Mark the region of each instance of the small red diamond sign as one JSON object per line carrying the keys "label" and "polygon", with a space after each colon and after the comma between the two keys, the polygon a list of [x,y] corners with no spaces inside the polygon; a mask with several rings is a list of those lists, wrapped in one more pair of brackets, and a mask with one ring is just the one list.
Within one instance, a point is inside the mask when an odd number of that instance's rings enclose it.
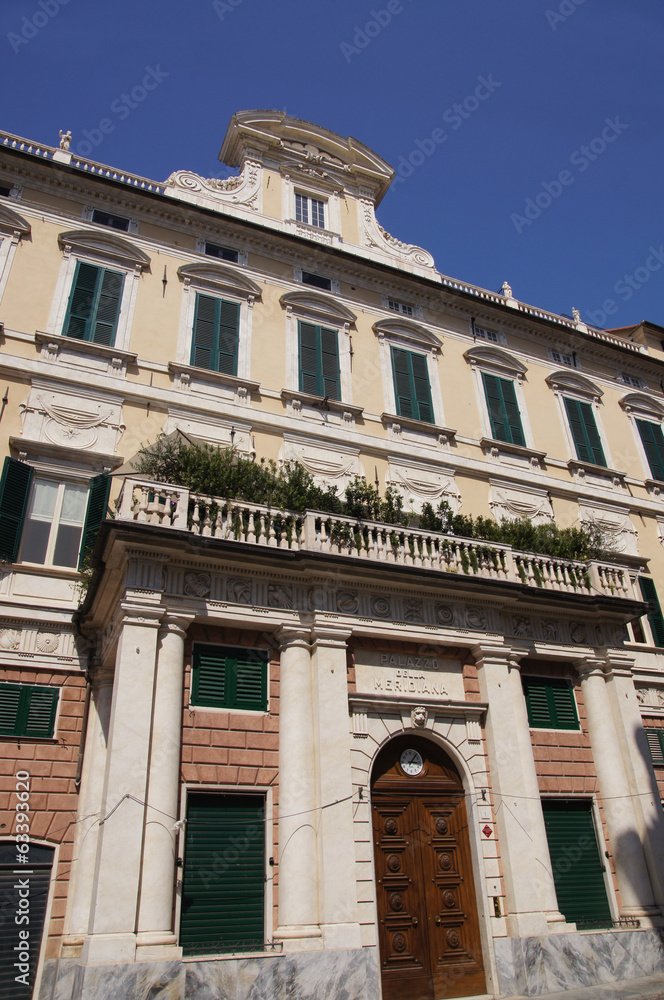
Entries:
{"label": "small red diamond sign", "polygon": [[487,838],[491,836],[492,834],[492,830],[490,826],[486,825],[485,825],[482,830],[482,831]]}

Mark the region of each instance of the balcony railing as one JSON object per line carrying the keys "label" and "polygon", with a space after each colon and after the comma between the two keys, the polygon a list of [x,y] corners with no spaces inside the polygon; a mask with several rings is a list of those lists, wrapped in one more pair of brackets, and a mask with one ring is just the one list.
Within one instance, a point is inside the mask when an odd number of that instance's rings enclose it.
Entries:
{"label": "balcony railing", "polygon": [[163,527],[189,531],[197,535],[240,542],[252,546],[325,553],[368,562],[417,567],[433,571],[522,584],[534,588],[570,593],[636,599],[629,571],[625,567],[605,561],[582,561],[514,550],[512,546],[415,528],[391,525],[309,510],[299,514],[245,501],[223,499],[195,493],[183,487],[159,484],[137,477],[127,477],[124,482],[117,506],[116,520],[159,525]]}

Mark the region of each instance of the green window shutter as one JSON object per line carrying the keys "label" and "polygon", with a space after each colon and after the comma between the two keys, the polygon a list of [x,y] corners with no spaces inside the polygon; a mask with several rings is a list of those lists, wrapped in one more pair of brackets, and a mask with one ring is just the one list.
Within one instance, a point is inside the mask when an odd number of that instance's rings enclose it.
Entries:
{"label": "green window shutter", "polygon": [[661,426],[647,421],[637,420],[636,423],[650,468],[651,474],[655,480],[664,481],[664,437]]}
{"label": "green window shutter", "polygon": [[51,738],[54,734],[54,724],[59,692],[58,688],[16,684],[0,684],[0,735],[33,738]]}
{"label": "green window shutter", "polygon": [[100,524],[106,516],[111,480],[109,475],[103,474],[93,478],[90,483],[90,488],[84,525],[78,565],[80,569],[84,562],[90,555],[94,547]]}
{"label": "green window shutter", "polygon": [[593,411],[591,404],[563,396],[566,411],[578,459],[606,467],[606,462]]}
{"label": "green window shutter", "polygon": [[194,649],[191,692],[191,704],[203,707],[230,708],[265,711],[267,707],[267,673],[268,652],[264,650],[196,645]]}
{"label": "green window shutter", "polygon": [[654,644],[659,647],[664,647],[664,621],[654,581],[649,577],[639,576],[639,583],[643,599],[647,602],[649,610],[647,615],[651,628],[653,636]]}
{"label": "green window shutter", "polygon": [[113,346],[116,330],[124,279],[124,274],[106,269],[78,261],[62,335],[78,339],[83,339],[109,346]]}
{"label": "green window shutter", "polygon": [[427,361],[425,356],[391,346],[392,363],[397,415],[414,418],[425,422],[432,423],[434,419],[430,390]]}
{"label": "green window shutter", "polygon": [[320,328],[320,350],[321,390],[318,394],[333,400],[340,400],[340,383],[338,341],[337,331],[325,328]]}
{"label": "green window shutter", "polygon": [[299,385],[300,391],[314,395],[320,395],[318,377],[318,346],[317,327],[312,324],[299,322],[299,348],[300,374]]}
{"label": "green window shutter", "polygon": [[218,354],[216,370],[224,374],[237,375],[237,363],[239,320],[239,304],[219,299],[218,304],[219,321],[218,326]]}
{"label": "green window shutter", "polygon": [[603,871],[603,865],[599,851],[590,802],[584,801],[573,802],[569,801],[557,802],[544,800],[542,804],[545,825],[558,904],[567,921],[580,923],[581,929],[611,926],[612,919],[607,897]]}
{"label": "green window shutter", "polygon": [[525,446],[525,440],[513,382],[488,373],[483,372],[482,376],[492,432],[494,439]]}
{"label": "green window shutter", "polygon": [[239,304],[203,295],[197,293],[194,323],[194,331],[192,340],[191,365],[235,376],[237,372],[238,338],[239,324]]}
{"label": "green window shutter", "polygon": [[224,953],[262,950],[264,945],[265,852],[264,847],[265,804],[263,796],[232,794],[195,794],[190,794],[188,802],[182,895],[180,943],[185,955]]}
{"label": "green window shutter", "polygon": [[645,732],[652,759],[653,764],[657,766],[664,766],[664,729],[658,729],[646,728]]}
{"label": "green window shutter", "polygon": [[213,366],[213,353],[215,345],[215,330],[216,300],[208,296],[197,295],[194,322],[194,332],[192,342],[191,365],[211,370]]}
{"label": "green window shutter", "polygon": [[530,728],[538,728],[576,730],[580,729],[573,688],[567,681],[559,679],[543,679],[531,677],[522,678]]}
{"label": "green window shutter", "polygon": [[0,558],[13,563],[17,560],[22,530],[33,473],[33,469],[24,463],[6,456],[0,481]]}
{"label": "green window shutter", "polygon": [[433,423],[433,410],[431,398],[426,356],[410,352],[410,357],[416,410],[418,419],[424,422]]}

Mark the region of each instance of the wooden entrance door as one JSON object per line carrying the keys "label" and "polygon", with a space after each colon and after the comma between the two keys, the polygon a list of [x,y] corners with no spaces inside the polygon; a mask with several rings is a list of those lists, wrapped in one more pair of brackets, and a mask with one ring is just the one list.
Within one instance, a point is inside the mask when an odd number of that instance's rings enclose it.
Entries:
{"label": "wooden entrance door", "polygon": [[[435,744],[419,737],[399,737],[382,750],[375,764],[372,786],[372,807],[383,1000],[439,1000],[485,993],[485,983],[463,785],[453,763]],[[400,763],[404,751],[417,751],[423,766],[418,774],[407,774]]]}

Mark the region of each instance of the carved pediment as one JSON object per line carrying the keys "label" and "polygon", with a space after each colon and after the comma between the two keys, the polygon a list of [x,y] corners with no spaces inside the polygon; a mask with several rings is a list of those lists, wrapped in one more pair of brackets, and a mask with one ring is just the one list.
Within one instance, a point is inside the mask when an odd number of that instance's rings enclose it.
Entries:
{"label": "carved pediment", "polygon": [[620,401],[620,406],[628,412],[633,411],[639,415],[647,416],[659,422],[664,418],[664,405],[653,397],[642,393],[627,393]]}
{"label": "carved pediment", "polygon": [[550,374],[546,379],[547,384],[555,390],[567,391],[571,391],[577,394],[591,398],[600,399],[604,392],[593,382],[589,379],[575,372],[565,369],[560,369]]}
{"label": "carved pediment", "polygon": [[356,315],[333,298],[316,293],[300,291],[283,294],[280,299],[281,305],[285,308],[289,308],[298,313],[338,324],[350,324],[356,322]]}
{"label": "carved pediment", "polygon": [[440,348],[442,341],[422,325],[406,320],[397,319],[379,320],[373,327],[374,332],[379,336],[393,337],[412,342],[421,346]]}
{"label": "carved pediment", "polygon": [[118,262],[126,266],[137,267],[148,269],[150,265],[150,257],[130,242],[121,238],[90,230],[77,230],[58,234],[58,241],[61,248],[67,252],[68,248],[76,253],[81,253]]}
{"label": "carved pediment", "polygon": [[30,224],[24,218],[4,204],[0,204],[0,232],[12,233],[18,233],[22,236],[29,235],[31,230]]}
{"label": "carved pediment", "polygon": [[527,371],[526,366],[507,352],[494,347],[486,346],[474,346],[465,352],[464,356],[470,364],[499,370],[511,376],[524,375]]}
{"label": "carved pediment", "polygon": [[188,281],[195,285],[207,287],[215,291],[226,292],[244,298],[261,298],[261,288],[253,281],[231,268],[220,264],[204,262],[181,266],[178,270],[178,276],[184,281]]}

